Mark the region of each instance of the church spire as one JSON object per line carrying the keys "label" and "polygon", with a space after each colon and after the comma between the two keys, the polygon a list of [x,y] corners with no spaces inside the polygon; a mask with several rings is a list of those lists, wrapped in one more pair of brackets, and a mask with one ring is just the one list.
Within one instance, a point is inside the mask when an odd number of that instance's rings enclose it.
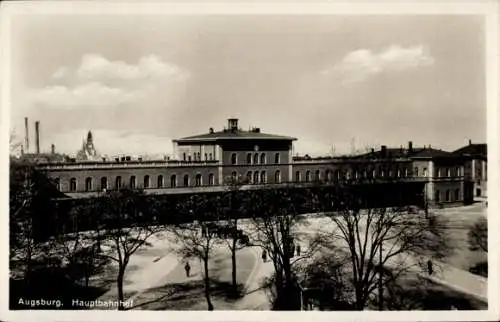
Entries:
{"label": "church spire", "polygon": [[91,131],[89,130],[87,137],[87,143],[93,143],[93,139]]}

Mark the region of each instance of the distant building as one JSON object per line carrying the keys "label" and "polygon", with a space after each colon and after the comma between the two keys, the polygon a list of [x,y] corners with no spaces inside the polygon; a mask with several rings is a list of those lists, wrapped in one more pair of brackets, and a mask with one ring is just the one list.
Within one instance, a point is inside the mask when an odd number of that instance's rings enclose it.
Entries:
{"label": "distant building", "polygon": [[469,144],[453,152],[455,154],[469,158],[465,165],[465,173],[466,177],[465,180],[473,184],[474,194],[475,197],[487,197],[487,144],[473,144],[471,140],[469,140]]}
{"label": "distant building", "polygon": [[87,139],[82,142],[82,146],[80,150],[77,152],[76,157],[76,161],[98,161],[101,159],[100,156],[98,156],[94,145],[93,138],[91,131],[89,131],[87,137]]}

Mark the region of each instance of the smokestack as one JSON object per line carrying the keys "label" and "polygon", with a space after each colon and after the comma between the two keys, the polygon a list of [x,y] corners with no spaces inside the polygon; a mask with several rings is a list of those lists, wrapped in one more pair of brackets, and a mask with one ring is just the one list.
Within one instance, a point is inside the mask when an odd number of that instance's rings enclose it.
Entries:
{"label": "smokestack", "polygon": [[25,143],[26,153],[29,153],[29,132],[28,119],[29,118],[25,117]]}
{"label": "smokestack", "polygon": [[469,145],[472,145],[472,142],[470,138],[469,141]]}
{"label": "smokestack", "polygon": [[53,144],[51,144],[51,154],[55,154],[55,145]]}
{"label": "smokestack", "polygon": [[39,126],[40,122],[38,121],[35,122],[35,126],[36,144],[36,153],[39,154],[40,154],[40,139]]}
{"label": "smokestack", "polygon": [[408,151],[411,153],[413,150],[413,143],[414,142],[410,141],[408,143]]}

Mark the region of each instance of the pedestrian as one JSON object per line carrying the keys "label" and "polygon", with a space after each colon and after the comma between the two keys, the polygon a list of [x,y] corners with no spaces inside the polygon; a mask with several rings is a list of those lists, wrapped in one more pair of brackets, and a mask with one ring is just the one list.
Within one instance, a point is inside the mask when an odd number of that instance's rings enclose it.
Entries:
{"label": "pedestrian", "polygon": [[301,249],[300,244],[296,246],[296,252],[297,256],[300,256],[301,252]]}
{"label": "pedestrian", "polygon": [[428,260],[427,263],[428,274],[431,275],[433,274],[433,264],[431,260]]}
{"label": "pedestrian", "polygon": [[263,262],[266,262],[267,260],[267,254],[266,250],[263,250],[262,253],[262,258]]}
{"label": "pedestrian", "polygon": [[190,270],[191,268],[189,262],[186,262],[185,266],[184,267],[186,273],[186,277],[188,277],[189,279],[190,275]]}

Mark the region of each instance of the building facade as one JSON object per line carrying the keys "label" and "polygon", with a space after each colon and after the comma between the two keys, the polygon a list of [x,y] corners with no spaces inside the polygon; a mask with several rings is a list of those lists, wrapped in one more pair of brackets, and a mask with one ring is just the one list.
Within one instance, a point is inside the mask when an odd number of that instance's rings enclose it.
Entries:
{"label": "building facade", "polygon": [[293,137],[262,133],[258,127],[245,131],[238,127],[238,119],[229,119],[227,127],[218,132],[210,128],[209,133],[173,140],[175,160],[146,161],[124,158],[107,161],[64,162],[39,164],[38,168],[46,173],[62,193],[76,198],[96,195],[106,190],[124,187],[143,189],[146,193],[161,194],[206,191],[222,191],[230,178],[239,178],[247,189],[257,189],[262,185],[301,184],[312,184],[319,182],[335,184],[348,183],[367,184],[385,182],[414,182],[423,183],[424,190],[422,194],[429,206],[443,206],[469,202],[472,194],[466,183],[467,163],[471,160],[470,156],[438,150],[430,147],[414,148],[410,141],[406,148],[389,148],[382,146],[379,150],[360,155],[345,157],[329,157],[317,158],[293,156],[293,142],[297,139]]}

